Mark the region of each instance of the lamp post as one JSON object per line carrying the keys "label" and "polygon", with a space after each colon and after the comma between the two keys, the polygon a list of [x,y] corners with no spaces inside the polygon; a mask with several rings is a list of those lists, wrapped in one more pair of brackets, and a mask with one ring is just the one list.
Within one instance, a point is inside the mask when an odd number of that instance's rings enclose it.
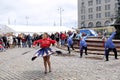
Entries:
{"label": "lamp post", "polygon": [[28,26],[28,21],[29,17],[27,16],[25,17],[26,21],[26,25]]}
{"label": "lamp post", "polygon": [[16,18],[14,21],[14,25],[16,25]]}
{"label": "lamp post", "polygon": [[60,15],[60,26],[62,26],[62,11],[63,11],[65,10],[60,7],[58,10]]}
{"label": "lamp post", "polygon": [[10,25],[10,19],[8,17],[8,25]]}

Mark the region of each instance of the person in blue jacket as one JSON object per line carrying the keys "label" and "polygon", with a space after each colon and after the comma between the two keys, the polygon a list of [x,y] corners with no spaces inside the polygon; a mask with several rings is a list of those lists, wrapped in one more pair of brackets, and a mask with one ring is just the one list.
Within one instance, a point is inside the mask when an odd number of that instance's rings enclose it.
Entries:
{"label": "person in blue jacket", "polygon": [[87,47],[86,38],[89,36],[84,33],[82,33],[82,38],[80,38],[80,58],[82,58],[83,52],[84,49],[85,51],[86,56],[87,54]]}
{"label": "person in blue jacket", "polygon": [[74,32],[70,35],[69,36],[67,40],[67,42],[68,46],[67,44],[68,50],[69,55],[71,53],[70,49],[71,47],[74,51],[73,42]]}
{"label": "person in blue jacket", "polygon": [[111,36],[109,37],[105,43],[105,47],[104,45],[105,49],[105,53],[106,61],[109,61],[109,56],[108,58],[109,54],[109,53],[112,49],[113,53],[114,51],[115,59],[117,59],[117,51],[115,46],[112,40],[114,37],[116,33],[117,32],[113,32]]}

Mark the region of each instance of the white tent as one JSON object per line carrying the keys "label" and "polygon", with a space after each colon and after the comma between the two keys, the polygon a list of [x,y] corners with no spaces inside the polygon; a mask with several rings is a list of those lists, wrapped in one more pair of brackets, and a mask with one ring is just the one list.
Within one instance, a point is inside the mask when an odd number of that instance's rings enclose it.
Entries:
{"label": "white tent", "polygon": [[48,32],[48,33],[55,32],[62,32],[69,31],[69,30],[73,31],[74,29],[68,27],[62,26],[30,26],[16,25],[6,25],[11,28],[17,32],[41,32],[39,33]]}
{"label": "white tent", "polygon": [[15,30],[10,28],[11,27],[9,27],[5,25],[0,24],[0,34],[11,32],[15,32]]}

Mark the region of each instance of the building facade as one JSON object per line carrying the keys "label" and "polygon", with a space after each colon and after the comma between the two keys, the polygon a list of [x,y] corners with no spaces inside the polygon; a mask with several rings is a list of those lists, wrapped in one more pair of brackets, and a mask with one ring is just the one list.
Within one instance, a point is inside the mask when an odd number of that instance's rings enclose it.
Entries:
{"label": "building facade", "polygon": [[114,17],[115,18],[118,7],[118,0],[78,0],[78,28],[87,27],[98,27],[107,26],[112,22],[113,22]]}

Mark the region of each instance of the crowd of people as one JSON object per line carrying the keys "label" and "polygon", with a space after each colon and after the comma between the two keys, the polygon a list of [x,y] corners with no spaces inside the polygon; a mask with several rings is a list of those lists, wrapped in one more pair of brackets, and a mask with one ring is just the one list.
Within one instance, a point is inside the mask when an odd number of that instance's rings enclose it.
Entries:
{"label": "crowd of people", "polygon": [[[20,48],[24,47],[22,48],[27,47],[31,48],[33,42],[36,40],[42,39],[42,34],[40,34],[34,33],[33,35],[21,33],[22,34],[19,34],[16,36],[11,33],[9,33],[1,35],[0,39],[0,43],[5,49],[17,47]],[[70,31],[69,32],[65,33],[67,32],[59,32],[61,33],[57,32],[53,34],[54,33],[50,34],[49,33],[49,37],[53,40],[56,40],[58,44],[63,45],[66,43],[68,35],[69,35],[73,32]]]}
{"label": "crowd of people", "polygon": [[26,46],[31,47],[32,45],[32,36],[28,34],[29,35],[22,34],[18,34],[18,36],[16,36],[11,33],[6,33],[8,34],[3,34],[0,38],[0,45],[4,47],[6,49],[18,47],[18,48],[23,47],[28,47]]}
{"label": "crowd of people", "polygon": [[[37,46],[35,45],[40,46],[40,48],[35,54],[32,58],[31,60],[33,61],[34,60],[39,56],[42,56],[44,61],[45,73],[46,75],[47,71],[47,64],[49,68],[49,72],[51,72],[50,56],[53,52],[51,48],[50,47],[51,43],[53,45],[64,46],[66,43],[67,45],[69,55],[71,53],[70,49],[71,47],[74,51],[74,45],[73,47],[74,43],[73,38],[75,38],[79,40],[80,57],[81,59],[83,55],[83,50],[85,50],[85,54],[88,55],[87,50],[87,45],[86,38],[90,35],[88,34],[84,34],[86,33],[79,34],[79,32],[71,31],[67,31],[69,32],[60,32],[60,33],[58,32],[50,34],[46,33],[45,33],[39,35],[36,33],[33,34],[33,35],[21,33],[22,34],[18,34],[18,36],[16,36],[11,33],[3,34],[0,38],[0,49],[1,51],[5,51],[6,49],[18,47],[19,48],[24,48],[29,47],[29,48]],[[113,32],[111,36],[107,39],[106,40],[104,36],[103,38],[104,44],[103,48],[104,46],[106,61],[109,61],[109,52],[112,50],[113,51],[115,55],[115,59],[119,59],[117,57],[117,51],[115,46],[113,42],[112,41],[112,40],[114,37],[116,33],[117,32]]]}
{"label": "crowd of people", "polygon": [[[42,39],[42,34],[40,34],[34,33],[33,35],[21,33],[16,36],[17,35],[13,35],[13,33],[5,33],[7,34],[2,34],[0,37],[0,46],[6,49],[18,47],[19,48],[23,48],[27,47],[31,48],[32,47],[32,43],[36,40]],[[57,42],[57,44],[64,45],[66,43],[68,35],[69,35],[73,32],[70,31],[68,32],[59,32],[61,33],[58,32],[50,34],[49,33],[49,37],[53,40],[56,40]]]}

